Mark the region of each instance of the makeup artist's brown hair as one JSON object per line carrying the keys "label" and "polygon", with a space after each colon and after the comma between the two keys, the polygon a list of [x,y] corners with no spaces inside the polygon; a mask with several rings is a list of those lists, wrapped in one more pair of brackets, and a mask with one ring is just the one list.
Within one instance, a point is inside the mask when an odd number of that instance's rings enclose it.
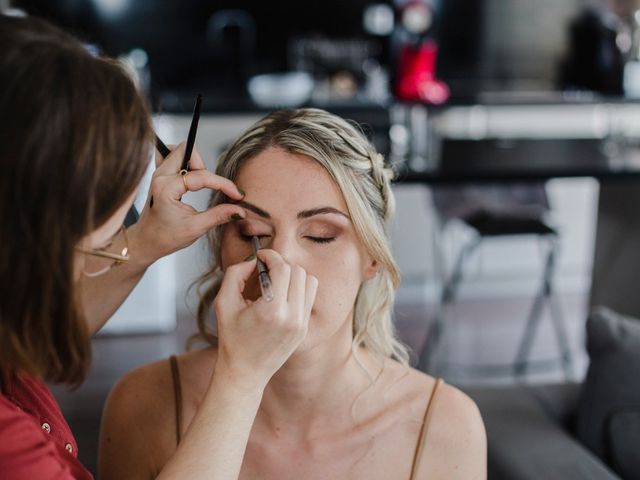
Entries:
{"label": "makeup artist's brown hair", "polygon": [[111,217],[133,193],[147,168],[151,129],[147,106],[122,68],[112,61],[94,57],[74,38],[44,21],[31,18],[13,18],[0,15],[0,195],[0,374],[9,375],[24,372],[55,382],[77,385],[85,376],[92,358],[89,333],[82,311],[74,275],[75,248],[80,240]]}
{"label": "makeup artist's brown hair", "polygon": [[[353,326],[353,348],[362,347],[382,357],[393,357],[407,366],[409,358],[407,347],[397,339],[392,320],[392,310],[395,292],[400,282],[400,274],[391,252],[387,225],[394,211],[394,197],[390,185],[394,173],[357,125],[320,109],[307,108],[273,112],[252,126],[235,140],[219,158],[216,174],[234,180],[245,162],[271,147],[280,148],[290,153],[304,155],[317,161],[330,175],[342,192],[357,235],[369,254],[379,265],[378,275],[361,285],[355,303]],[[221,283],[220,254],[222,226],[210,231],[209,242],[212,252],[212,266],[198,281],[203,288],[198,309],[198,336],[212,344],[216,344],[216,337],[206,320]],[[219,191],[212,195],[211,206],[228,200]]]}

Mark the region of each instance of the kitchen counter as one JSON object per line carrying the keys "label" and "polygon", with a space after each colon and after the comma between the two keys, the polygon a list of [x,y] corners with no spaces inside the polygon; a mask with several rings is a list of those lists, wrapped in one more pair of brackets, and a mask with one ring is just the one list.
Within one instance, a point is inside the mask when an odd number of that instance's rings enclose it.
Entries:
{"label": "kitchen counter", "polygon": [[[561,177],[640,178],[640,103],[613,100],[609,102],[510,103],[506,102],[477,105],[452,105],[429,109],[418,106],[399,106],[395,116],[407,130],[408,147],[396,144],[392,133],[391,149],[399,173],[398,181],[412,183],[441,183],[530,180],[535,181]],[[408,150],[402,157],[393,153]]]}

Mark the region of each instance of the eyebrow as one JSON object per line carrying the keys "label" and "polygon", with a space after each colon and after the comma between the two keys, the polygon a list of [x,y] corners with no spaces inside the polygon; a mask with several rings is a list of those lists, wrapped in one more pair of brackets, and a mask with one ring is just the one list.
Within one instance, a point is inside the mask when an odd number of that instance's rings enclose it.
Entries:
{"label": "eyebrow", "polygon": [[[322,207],[305,210],[302,211],[297,214],[297,219],[305,219],[316,215],[325,214],[336,214],[344,217],[350,219],[348,215],[335,208],[326,206],[328,207]],[[255,213],[261,217],[268,219],[271,219],[271,215],[264,210],[244,200],[241,200],[235,203]]]}
{"label": "eyebrow", "polygon": [[270,214],[262,209],[248,202],[243,200],[240,200],[236,202],[233,202],[243,207],[246,209],[251,211],[264,218],[269,219],[271,218]]}
{"label": "eyebrow", "polygon": [[335,214],[340,215],[348,219],[350,219],[348,215],[335,208],[331,207],[323,207],[319,208],[311,209],[302,211],[297,214],[297,218],[302,219],[311,217],[315,215],[326,214]]}

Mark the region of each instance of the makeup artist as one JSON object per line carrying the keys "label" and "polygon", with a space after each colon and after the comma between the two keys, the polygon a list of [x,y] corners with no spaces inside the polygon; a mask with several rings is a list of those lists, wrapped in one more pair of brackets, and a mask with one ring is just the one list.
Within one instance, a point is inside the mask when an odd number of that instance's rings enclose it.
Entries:
{"label": "makeup artist", "polygon": [[[185,176],[177,175],[184,151],[181,145],[159,165],[152,180],[153,208],[145,207],[137,224],[127,230],[121,226],[145,171],[153,138],[148,110],[129,79],[115,63],[90,56],[74,38],[41,20],[0,17],[0,289],[0,479],[86,479],[92,477],[77,459],[78,446],[45,381],[76,386],[86,377],[91,355],[90,336],[98,330],[125,299],[149,265],[162,256],[189,245],[208,230],[227,221],[234,215],[245,216],[244,209],[227,203],[199,213],[179,200],[187,190],[215,189],[236,200],[243,198],[233,183],[206,170],[200,157],[195,152],[190,161],[191,171]],[[178,449],[157,478],[237,478],[252,422],[265,384],[304,337],[304,325],[297,316],[281,317],[279,322],[266,322],[259,316],[244,316],[242,321],[229,321],[227,336],[220,342],[228,360],[217,367],[196,418]],[[240,312],[252,308],[242,302],[242,286],[257,264],[253,258],[230,268],[225,278],[228,307],[235,305]]]}

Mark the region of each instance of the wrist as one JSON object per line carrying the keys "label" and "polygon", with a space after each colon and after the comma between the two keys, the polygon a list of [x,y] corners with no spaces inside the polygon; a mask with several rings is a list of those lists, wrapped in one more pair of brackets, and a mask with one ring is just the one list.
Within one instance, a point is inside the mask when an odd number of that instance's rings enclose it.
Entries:
{"label": "wrist", "polygon": [[153,255],[153,252],[147,247],[151,244],[145,241],[143,229],[137,223],[127,228],[127,234],[129,241],[130,259],[128,263],[133,271],[137,273],[144,272],[153,263],[161,257],[157,255]]}
{"label": "wrist", "polygon": [[244,396],[256,396],[261,398],[263,394],[269,379],[264,376],[260,376],[255,370],[245,372],[232,368],[222,361],[217,361],[211,381],[213,387],[223,389]]}

